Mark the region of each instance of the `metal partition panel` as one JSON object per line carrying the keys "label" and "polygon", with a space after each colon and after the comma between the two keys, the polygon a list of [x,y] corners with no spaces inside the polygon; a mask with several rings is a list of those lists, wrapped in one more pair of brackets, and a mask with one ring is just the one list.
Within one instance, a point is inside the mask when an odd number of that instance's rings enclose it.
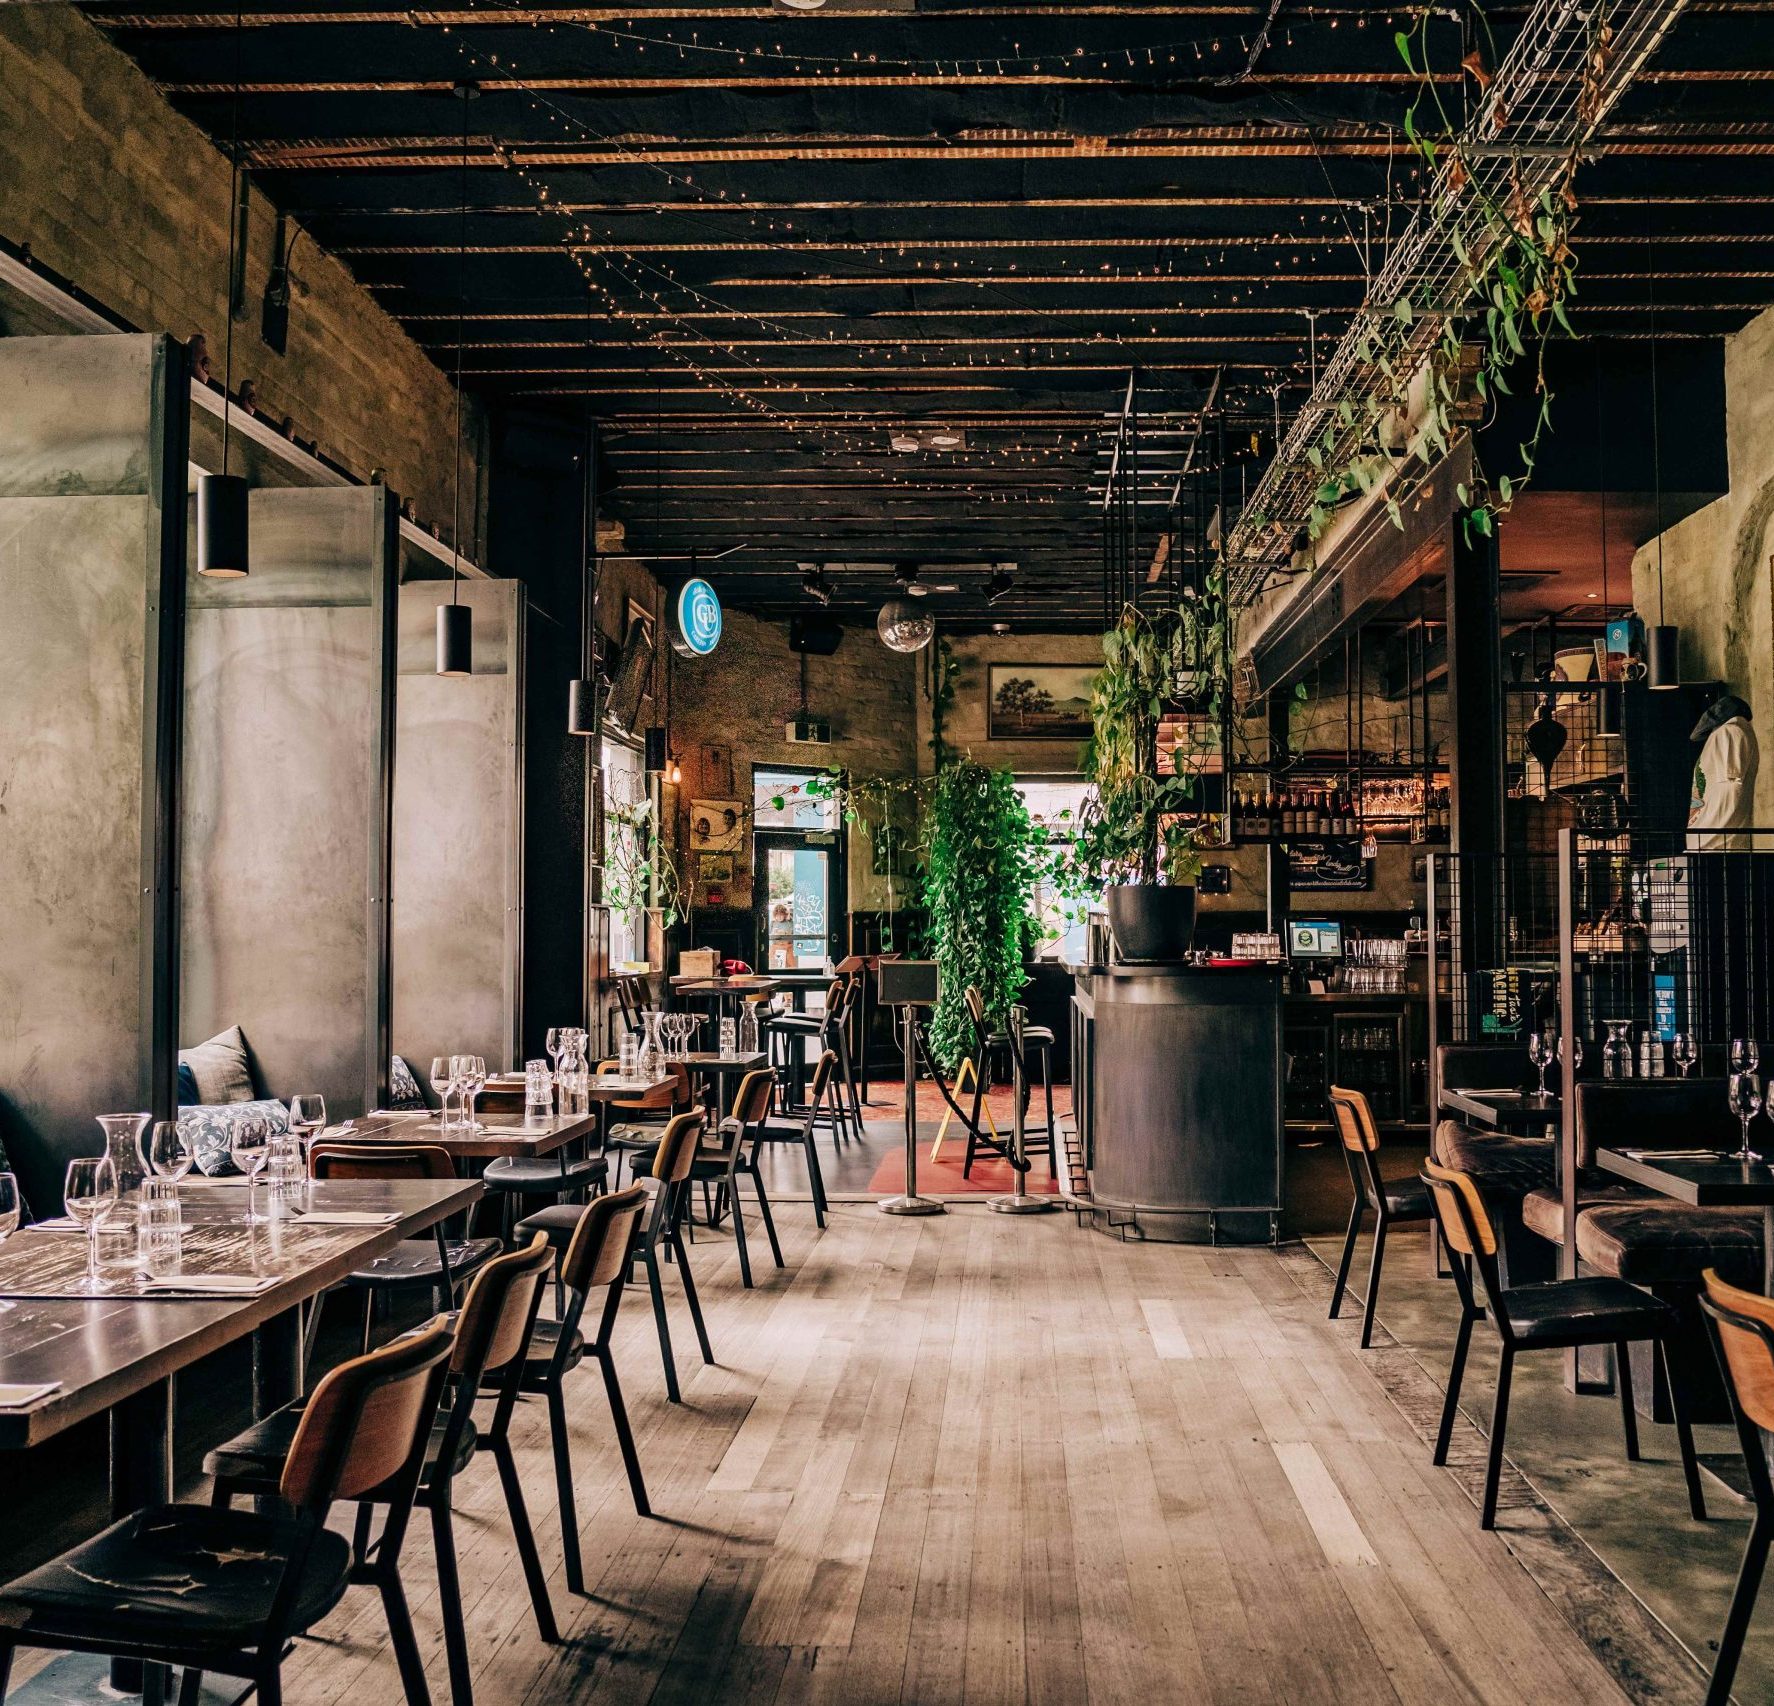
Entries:
{"label": "metal partition panel", "polygon": [[176,686],[176,646],[166,647],[165,622],[176,616],[182,575],[183,506],[167,500],[184,483],[184,355],[164,337],[116,336],[0,339],[0,714],[0,893],[7,909],[0,939],[0,1129],[34,1212],[55,1212],[67,1159],[99,1150],[95,1113],[170,1105],[170,978],[166,931],[172,837],[162,809],[176,771],[176,724],[164,705]]}
{"label": "metal partition panel", "polygon": [[435,607],[449,595],[442,582],[412,582],[400,589],[393,835],[392,936],[393,1046],[423,1079],[434,1054],[480,1053],[496,1071],[521,1065],[523,666],[526,604],[520,582],[478,581],[462,583],[457,597],[474,608],[473,675],[448,679],[435,675]]}
{"label": "metal partition panel", "polygon": [[396,510],[389,493],[374,487],[253,492],[251,573],[241,580],[192,581],[186,628],[180,1038],[187,1045],[237,1023],[243,1029],[262,1091],[279,1097],[319,1090],[334,1117],[358,1115],[385,1098],[387,1066],[387,884]]}

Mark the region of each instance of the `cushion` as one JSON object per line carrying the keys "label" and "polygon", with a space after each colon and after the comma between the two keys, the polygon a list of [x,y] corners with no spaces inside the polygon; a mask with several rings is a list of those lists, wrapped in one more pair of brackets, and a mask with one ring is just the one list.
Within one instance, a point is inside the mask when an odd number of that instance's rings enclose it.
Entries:
{"label": "cushion", "polygon": [[1666,1198],[1648,1202],[1597,1208],[1579,1218],[1576,1244],[1580,1259],[1601,1273],[1640,1285],[1671,1282],[1699,1284],[1706,1268],[1716,1266],[1731,1284],[1761,1289],[1763,1217],[1760,1210],[1689,1206]]}
{"label": "cushion", "polygon": [[177,1102],[179,1106],[197,1105],[202,1101],[198,1091],[195,1076],[189,1064],[181,1060],[177,1068]]}
{"label": "cushion", "polygon": [[389,1079],[389,1106],[391,1110],[405,1111],[426,1109],[427,1105],[420,1085],[410,1066],[397,1052],[391,1055]]}
{"label": "cushion", "polygon": [[180,1066],[189,1066],[196,1090],[195,1103],[207,1105],[253,1101],[256,1094],[248,1066],[245,1040],[239,1026],[234,1027],[178,1054]]}
{"label": "cushion", "polygon": [[1677,1318],[1670,1306],[1615,1278],[1586,1277],[1507,1288],[1500,1299],[1514,1337],[1522,1344],[1572,1342],[1576,1326],[1585,1342],[1600,1343],[1615,1340],[1638,1340],[1675,1327]]}
{"label": "cushion", "polygon": [[[1619,1179],[1587,1171],[1579,1181],[1578,1216],[1593,1208],[1616,1206],[1626,1203],[1648,1203],[1669,1200]],[[1561,1195],[1555,1187],[1547,1186],[1530,1192],[1522,1200],[1522,1222],[1529,1230],[1555,1244],[1563,1244],[1563,1212]]]}
{"label": "cushion", "polygon": [[264,1099],[182,1107],[178,1115],[179,1129],[199,1171],[207,1176],[229,1176],[239,1174],[230,1153],[232,1132],[239,1121],[247,1117],[258,1116],[269,1118],[273,1135],[289,1130],[288,1110],[280,1100]]}
{"label": "cushion", "polygon": [[1554,1172],[1554,1138],[1516,1136],[1479,1129],[1453,1119],[1443,1119],[1437,1126],[1433,1140],[1436,1159],[1443,1165],[1471,1174],[1487,1196],[1500,1204],[1517,1202],[1534,1190],[1551,1188]]}

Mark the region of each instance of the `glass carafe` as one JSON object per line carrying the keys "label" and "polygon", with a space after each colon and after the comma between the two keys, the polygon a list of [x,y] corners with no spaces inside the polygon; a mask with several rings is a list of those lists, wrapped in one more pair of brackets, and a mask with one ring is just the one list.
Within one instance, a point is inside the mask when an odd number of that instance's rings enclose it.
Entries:
{"label": "glass carafe", "polygon": [[737,1052],[742,1056],[756,1054],[760,1048],[760,1029],[757,1003],[747,1001],[743,1006],[739,1019],[737,1034]]}
{"label": "glass carafe", "polygon": [[644,1010],[642,1016],[644,1027],[637,1054],[637,1075],[645,1079],[652,1079],[662,1071],[665,1054],[661,1028],[662,1013],[658,1010]]}
{"label": "glass carafe", "polygon": [[105,1136],[105,1152],[112,1162],[116,1177],[118,1202],[132,1204],[147,1173],[141,1150],[142,1139],[151,1118],[147,1112],[95,1116]]}
{"label": "glass carafe", "polygon": [[1630,1079],[1634,1076],[1631,1025],[1630,1020],[1605,1021],[1607,1033],[1602,1052],[1602,1077],[1608,1080]]}

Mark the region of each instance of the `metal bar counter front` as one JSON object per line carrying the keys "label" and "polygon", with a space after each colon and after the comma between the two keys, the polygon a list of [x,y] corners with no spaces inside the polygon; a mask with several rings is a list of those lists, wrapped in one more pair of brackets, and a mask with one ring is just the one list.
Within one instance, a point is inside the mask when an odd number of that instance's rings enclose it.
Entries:
{"label": "metal bar counter front", "polygon": [[1073,1082],[1080,1140],[1089,1172],[1095,1225],[1103,1231],[1167,1243],[1250,1243],[1277,1239],[1282,1208],[1282,1000],[1286,972],[1280,967],[1209,968],[1188,965],[1128,964],[1073,966]]}

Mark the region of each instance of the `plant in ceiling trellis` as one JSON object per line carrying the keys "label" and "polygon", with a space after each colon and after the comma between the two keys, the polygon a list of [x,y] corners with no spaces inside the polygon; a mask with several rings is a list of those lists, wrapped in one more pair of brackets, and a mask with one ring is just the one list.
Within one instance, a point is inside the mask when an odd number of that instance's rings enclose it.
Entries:
{"label": "plant in ceiling trellis", "polygon": [[976,987],[993,1022],[1002,1025],[1025,985],[1024,936],[1033,921],[1035,887],[1047,864],[1043,844],[1011,774],[968,759],[951,762],[938,774],[928,797],[924,890],[930,951],[938,966],[940,993],[928,1033],[934,1057],[952,1074],[971,1050],[974,1033],[965,1003],[965,988]]}
{"label": "plant in ceiling trellis", "polygon": [[[1532,195],[1524,185],[1524,157],[1502,140],[1511,115],[1491,89],[1494,49],[1482,11],[1474,11],[1486,33],[1486,46],[1468,51],[1460,66],[1477,89],[1479,127],[1497,140],[1482,161],[1467,158],[1468,145],[1447,109],[1432,60],[1430,30],[1438,12],[1426,6],[1394,39],[1418,89],[1402,121],[1405,137],[1427,167],[1458,269],[1451,279],[1380,306],[1358,333],[1356,353],[1370,383],[1364,395],[1343,397],[1306,456],[1320,477],[1309,512],[1306,531],[1316,540],[1344,500],[1378,490],[1401,460],[1429,468],[1452,447],[1468,382],[1482,411],[1514,393],[1510,373],[1523,360],[1531,361],[1537,406],[1514,471],[1459,484],[1456,493],[1468,529],[1487,536],[1533,473],[1554,400],[1546,369],[1547,346],[1558,336],[1574,336],[1566,307],[1577,291],[1577,262],[1572,242],[1580,148],[1573,140],[1548,184]],[[1600,111],[1614,40],[1604,0],[1591,11],[1575,116],[1586,131]],[[1404,526],[1399,493],[1393,490],[1384,502],[1393,524]],[[1420,327],[1439,316],[1440,332],[1425,348]],[[1430,102],[1442,142],[1422,126]]]}

